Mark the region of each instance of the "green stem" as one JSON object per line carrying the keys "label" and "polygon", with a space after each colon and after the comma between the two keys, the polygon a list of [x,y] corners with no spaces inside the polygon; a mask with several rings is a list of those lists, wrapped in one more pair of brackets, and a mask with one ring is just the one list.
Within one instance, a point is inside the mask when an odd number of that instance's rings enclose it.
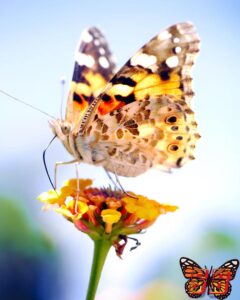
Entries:
{"label": "green stem", "polygon": [[110,241],[105,239],[94,240],[94,252],[92,265],[90,278],[88,288],[86,299],[87,300],[93,300],[95,299],[95,295],[98,287],[99,279],[100,281],[101,274],[106,258],[111,246],[112,245]]}

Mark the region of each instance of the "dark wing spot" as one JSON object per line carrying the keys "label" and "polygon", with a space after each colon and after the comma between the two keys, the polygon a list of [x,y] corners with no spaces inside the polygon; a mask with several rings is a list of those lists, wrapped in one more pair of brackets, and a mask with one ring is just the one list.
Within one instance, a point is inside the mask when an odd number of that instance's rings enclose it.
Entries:
{"label": "dark wing spot", "polygon": [[109,136],[108,135],[104,135],[100,138],[103,140],[108,140],[109,138]]}
{"label": "dark wing spot", "polygon": [[108,153],[110,156],[114,156],[115,155],[117,150],[115,149],[117,148],[110,148],[112,149],[108,149]]}
{"label": "dark wing spot", "polygon": [[166,118],[166,122],[171,124],[176,122],[177,121],[177,117],[175,116],[171,116]]}
{"label": "dark wing spot", "polygon": [[129,132],[134,135],[139,135],[139,130],[136,128],[128,128]]}
{"label": "dark wing spot", "polygon": [[133,93],[132,93],[127,96],[115,95],[116,100],[123,102],[127,104],[131,103],[135,101],[135,98]]}
{"label": "dark wing spot", "polygon": [[179,149],[178,145],[172,144],[173,145],[169,145],[168,149],[171,151],[177,151]]}
{"label": "dark wing spot", "polygon": [[103,124],[102,131],[103,134],[107,132],[108,128],[109,127],[105,124]]}
{"label": "dark wing spot", "polygon": [[150,113],[152,111],[148,110],[144,110],[144,112],[143,110],[144,116],[146,120],[149,119]]}
{"label": "dark wing spot", "polygon": [[183,140],[183,137],[182,136],[178,136],[177,135],[176,140]]}
{"label": "dark wing spot", "polygon": [[[76,103],[82,104],[83,103],[82,99],[78,94],[74,92],[73,95],[73,101],[78,102]],[[83,98],[83,95],[82,96]]]}
{"label": "dark wing spot", "polygon": [[96,129],[99,130],[101,129],[103,125],[103,121],[99,119],[98,118],[97,123]]}
{"label": "dark wing spot", "polygon": [[129,120],[124,123],[125,128],[126,127],[137,128],[138,126],[136,122],[132,119]]}
{"label": "dark wing spot", "polygon": [[123,115],[119,110],[115,116],[117,120],[118,123],[120,123],[121,119],[122,119]]}
{"label": "dark wing spot", "polygon": [[135,87],[136,86],[136,82],[132,79],[129,77],[119,76],[121,77],[115,77],[111,80],[112,84],[123,84],[127,85],[131,87]]}
{"label": "dark wing spot", "polygon": [[120,140],[122,138],[124,134],[123,135],[123,130],[122,129],[118,129],[116,133],[117,136]]}
{"label": "dark wing spot", "polygon": [[102,99],[104,102],[107,102],[111,100],[111,97],[109,95],[105,94],[103,94]]}
{"label": "dark wing spot", "polygon": [[159,73],[161,74],[159,74],[162,80],[165,81],[170,79],[169,72],[170,71],[164,70]]}
{"label": "dark wing spot", "polygon": [[181,157],[177,159],[176,164],[177,167],[181,167],[181,163],[183,159],[183,157]]}

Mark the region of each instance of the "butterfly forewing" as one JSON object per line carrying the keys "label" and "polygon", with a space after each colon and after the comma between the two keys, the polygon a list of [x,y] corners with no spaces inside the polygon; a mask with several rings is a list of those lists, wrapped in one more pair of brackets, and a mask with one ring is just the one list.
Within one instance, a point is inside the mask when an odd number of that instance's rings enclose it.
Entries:
{"label": "butterfly forewing", "polygon": [[94,99],[98,96],[112,76],[115,68],[115,64],[110,50],[105,38],[99,29],[95,27],[93,27],[84,30],[81,37],[75,53],[75,62],[73,76],[69,93],[66,114],[66,120],[73,125],[74,131],[77,128],[84,114]]}
{"label": "butterfly forewing", "polygon": [[145,45],[136,53],[132,57],[120,70],[112,79],[100,97],[97,105],[99,114],[103,115],[115,109],[132,102],[144,100],[148,96],[152,97],[162,95],[172,95],[176,96],[175,100],[183,106],[190,100],[193,95],[191,84],[191,71],[196,55],[199,51],[199,40],[194,27],[191,23],[181,23],[171,27],[157,35]]}
{"label": "butterfly forewing", "polygon": [[193,112],[188,103],[193,94],[191,86],[191,69],[196,54],[199,50],[199,40],[192,23],[182,23],[173,26],[159,34],[137,52],[120,70],[110,81],[104,90],[91,105],[84,117],[80,127],[80,132],[83,137],[92,136],[91,140],[97,140],[95,150],[100,156],[95,158],[99,160],[106,159],[105,169],[112,171],[114,167],[116,174],[126,176],[135,176],[145,172],[149,167],[156,166],[168,170],[174,167],[179,167],[189,160],[194,159],[193,152],[199,135],[196,130],[197,125]]}

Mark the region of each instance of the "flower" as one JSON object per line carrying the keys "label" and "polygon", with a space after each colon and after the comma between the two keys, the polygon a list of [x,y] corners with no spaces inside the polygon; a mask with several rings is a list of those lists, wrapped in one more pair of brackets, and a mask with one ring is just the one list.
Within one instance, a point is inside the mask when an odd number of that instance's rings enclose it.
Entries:
{"label": "flower", "polygon": [[119,190],[114,190],[110,187],[106,188],[100,188],[92,187],[92,180],[88,179],[71,179],[65,183],[59,191],[50,190],[41,194],[38,199],[45,203],[45,208],[53,207],[57,213],[61,214],[75,225],[77,229],[89,235],[94,240],[103,239],[107,239],[115,248],[117,255],[120,257],[127,242],[127,236],[131,234],[136,234],[147,228],[154,223],[159,216],[168,212],[174,212],[177,208],[176,206],[161,204],[144,196],[134,194],[133,192],[125,193]]}

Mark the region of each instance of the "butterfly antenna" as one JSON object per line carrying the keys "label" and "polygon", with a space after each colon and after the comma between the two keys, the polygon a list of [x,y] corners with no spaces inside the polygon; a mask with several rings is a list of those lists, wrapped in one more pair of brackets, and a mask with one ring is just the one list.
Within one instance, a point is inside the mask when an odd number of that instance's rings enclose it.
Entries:
{"label": "butterfly antenna", "polygon": [[45,170],[50,183],[53,189],[56,190],[56,187],[55,187],[48,171],[47,165],[46,162],[46,152],[50,146],[51,144],[57,136],[56,134],[51,140],[46,148],[43,152],[43,161]]}
{"label": "butterfly antenna", "polygon": [[55,117],[38,108],[18,98],[13,96],[6,92],[2,90],[0,90],[0,94],[1,93],[6,96],[12,99],[13,100],[14,100],[23,104],[26,106],[27,106],[39,112],[41,112],[41,113],[46,115],[51,118],[56,119]]}
{"label": "butterfly antenna", "polygon": [[[213,266],[211,266],[209,273],[210,276],[213,270]],[[205,268],[207,268],[206,265]]]}
{"label": "butterfly antenna", "polygon": [[61,120],[65,119],[63,117],[63,106],[65,95],[66,78],[65,76],[64,76],[63,75],[60,79],[61,89],[61,101],[60,112]]}

